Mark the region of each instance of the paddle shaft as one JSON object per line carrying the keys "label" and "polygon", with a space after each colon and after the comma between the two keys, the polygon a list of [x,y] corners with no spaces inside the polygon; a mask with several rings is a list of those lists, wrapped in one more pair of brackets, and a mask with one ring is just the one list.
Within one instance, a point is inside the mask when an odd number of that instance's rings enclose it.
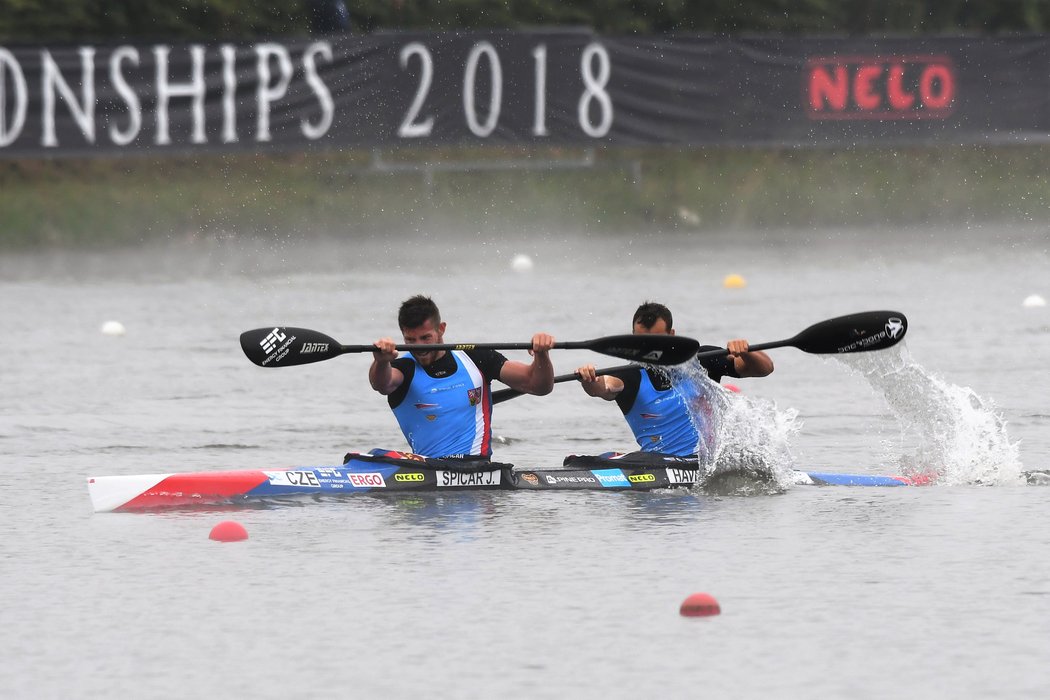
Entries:
{"label": "paddle shaft", "polygon": [[[376,345],[343,345],[330,336],[310,329],[291,327],[265,327],[243,332],[240,338],[241,349],[253,363],[265,367],[293,366],[323,361],[348,353],[373,353],[377,351]],[[566,341],[554,343],[552,349],[584,349],[628,360],[661,365],[679,364],[692,358],[700,346],[697,340],[680,336],[631,334],[605,337],[586,341]],[[533,342],[513,343],[472,343],[400,344],[393,347],[399,352],[421,353],[436,351],[515,350],[532,350]]]}
{"label": "paddle shaft", "polygon": [[[492,403],[495,404],[523,395],[522,393],[513,389],[502,389],[492,393]],[[603,376],[637,368],[642,365],[630,364],[596,370],[596,376]],[[579,371],[554,377],[553,382],[556,384],[580,379]]]}

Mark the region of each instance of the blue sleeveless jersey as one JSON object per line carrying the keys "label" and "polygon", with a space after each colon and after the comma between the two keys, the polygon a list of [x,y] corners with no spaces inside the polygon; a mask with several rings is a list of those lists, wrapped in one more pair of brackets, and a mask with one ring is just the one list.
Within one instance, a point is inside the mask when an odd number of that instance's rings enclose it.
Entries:
{"label": "blue sleeveless jersey", "polygon": [[642,451],[655,452],[676,456],[693,455],[697,453],[699,437],[684,400],[674,387],[661,392],[654,387],[647,371],[640,369],[640,383],[637,396],[632,408],[624,415]]}
{"label": "blue sleeveless jersey", "polygon": [[414,357],[415,369],[406,397],[393,411],[413,453],[435,458],[458,455],[491,456],[491,400],[489,384],[473,361],[463,351],[450,351],[457,364],[457,371],[445,377],[435,378],[430,376]]}

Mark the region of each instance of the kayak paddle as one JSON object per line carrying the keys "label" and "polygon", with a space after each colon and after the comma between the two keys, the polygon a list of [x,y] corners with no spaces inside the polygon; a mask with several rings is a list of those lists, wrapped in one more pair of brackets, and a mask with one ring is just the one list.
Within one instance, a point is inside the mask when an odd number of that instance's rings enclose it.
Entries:
{"label": "kayak paddle", "polygon": [[[370,353],[376,350],[375,345],[343,345],[328,335],[308,329],[292,327],[268,327],[246,331],[240,335],[241,347],[248,359],[262,367],[280,367],[306,364],[323,361],[348,353]],[[675,365],[687,361],[696,355],[700,344],[697,340],[682,336],[658,335],[632,335],[609,336],[587,341],[556,342],[553,349],[583,349],[638,362],[661,365]],[[481,349],[502,350],[531,350],[533,343],[405,344],[394,346],[398,351],[467,350]]]}
{"label": "kayak paddle", "polygon": [[[894,311],[873,311],[858,313],[834,318],[812,325],[790,339],[750,345],[749,350],[756,351],[791,346],[812,354],[839,354],[865,352],[886,349],[898,343],[905,335],[908,325],[905,315]],[[492,403],[496,404],[523,395],[512,389],[503,389],[492,393]],[[721,348],[697,353],[695,357],[702,358],[716,357],[729,354],[728,349]],[[612,374],[633,368],[634,364],[597,370],[597,376]],[[579,379],[579,373],[574,373],[556,376],[553,382],[560,383]]]}

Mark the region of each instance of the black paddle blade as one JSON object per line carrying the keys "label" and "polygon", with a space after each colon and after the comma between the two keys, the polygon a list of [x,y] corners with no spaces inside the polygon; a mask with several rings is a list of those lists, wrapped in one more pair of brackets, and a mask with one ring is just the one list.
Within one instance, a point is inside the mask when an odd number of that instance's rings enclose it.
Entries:
{"label": "black paddle blade", "polygon": [[331,337],[313,330],[291,327],[269,327],[246,331],[239,336],[242,349],[249,360],[261,367],[280,367],[307,364],[330,359],[342,353],[341,345]]}
{"label": "black paddle blade", "polygon": [[603,337],[586,343],[589,349],[604,354],[638,362],[657,365],[677,365],[692,359],[699,349],[699,341],[687,337],[656,334],[634,334]]}
{"label": "black paddle blade", "polygon": [[908,323],[904,314],[894,311],[872,311],[858,313],[830,319],[813,325],[803,331],[793,338],[791,344],[807,353],[826,354],[863,352],[881,350],[897,344],[906,334]]}

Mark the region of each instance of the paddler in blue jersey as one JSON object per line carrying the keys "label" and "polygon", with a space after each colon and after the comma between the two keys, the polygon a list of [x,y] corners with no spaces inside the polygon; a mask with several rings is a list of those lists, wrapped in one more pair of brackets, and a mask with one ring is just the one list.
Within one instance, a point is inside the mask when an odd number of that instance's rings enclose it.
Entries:
{"label": "paddler in blue jersey", "polygon": [[[668,376],[661,370],[640,367],[609,375],[597,376],[595,366],[588,363],[577,370],[584,391],[589,395],[617,402],[643,452],[683,457],[696,455],[700,439],[686,403],[687,399],[672,385]],[[730,354],[721,357],[696,359],[713,381],[719,382],[723,376],[739,378],[767,376],[774,370],[772,360],[762,351],[749,352],[749,343],[742,339],[733,339],[727,345]],[[634,334],[674,334],[672,313],[665,305],[645,301],[635,312],[632,323]],[[701,346],[700,351],[718,349],[713,346]]]}
{"label": "paddler in blue jersey", "polygon": [[[374,390],[388,397],[388,402],[414,454],[432,458],[469,458],[488,459],[491,455],[491,402],[490,381],[497,379],[517,391],[538,395],[549,394],[553,388],[554,369],[548,354],[556,342],[552,335],[537,332],[532,339],[532,364],[509,360],[499,352],[485,349],[415,352],[399,357],[392,338],[383,338],[375,342],[374,358],[369,370],[369,381]],[[436,304],[428,297],[417,295],[405,301],[400,307],[398,321],[405,344],[442,344],[446,327]]]}

